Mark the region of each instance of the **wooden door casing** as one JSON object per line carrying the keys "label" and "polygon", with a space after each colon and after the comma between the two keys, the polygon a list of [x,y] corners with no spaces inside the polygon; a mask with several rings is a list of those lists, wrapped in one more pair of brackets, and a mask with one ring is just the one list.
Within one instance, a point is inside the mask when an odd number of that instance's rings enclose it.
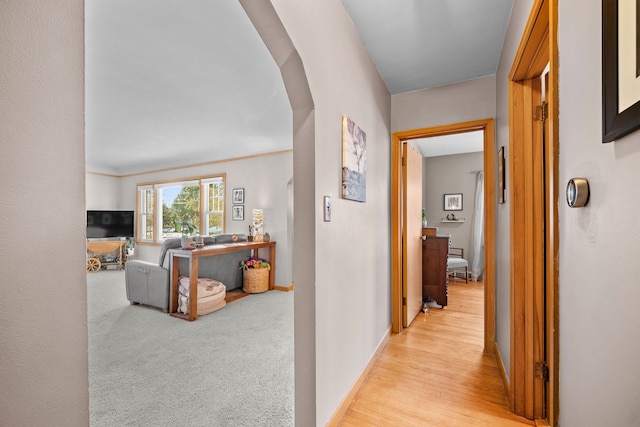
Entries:
{"label": "wooden door casing", "polygon": [[[483,140],[484,158],[484,180],[485,188],[493,188],[496,179],[495,150],[495,121],[491,118],[482,119],[418,129],[396,132],[392,133],[391,160],[391,213],[392,227],[391,238],[392,322],[392,333],[399,333],[403,331],[402,320],[402,280],[403,246],[402,240],[403,230],[403,195],[402,146],[404,141],[434,136],[440,136],[482,130],[484,134]],[[484,210],[484,234],[485,238],[484,257],[484,285],[485,293],[484,306],[484,348],[487,353],[494,354],[496,349],[495,320],[495,280],[496,274],[495,251],[495,224],[496,196],[493,191],[485,191]]]}
{"label": "wooden door casing", "polygon": [[[505,383],[514,413],[530,419],[541,420],[551,426],[558,425],[559,390],[558,375],[558,275],[557,252],[559,240],[558,229],[558,99],[557,0],[535,0],[509,75],[509,168],[511,175],[510,197],[511,217],[511,375]],[[548,66],[549,70],[544,92],[548,107],[545,122],[534,122],[534,109],[541,103],[543,94],[541,78]],[[537,375],[539,364],[545,364],[549,383]]]}

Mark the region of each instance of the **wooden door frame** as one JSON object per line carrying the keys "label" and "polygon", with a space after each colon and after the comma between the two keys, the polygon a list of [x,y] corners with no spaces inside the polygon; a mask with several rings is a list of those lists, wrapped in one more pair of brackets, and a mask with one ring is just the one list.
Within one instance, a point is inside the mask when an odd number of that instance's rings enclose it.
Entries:
{"label": "wooden door frame", "polygon": [[402,208],[402,142],[408,140],[436,136],[440,136],[482,130],[484,134],[484,182],[485,186],[484,197],[484,228],[485,242],[484,257],[485,261],[484,282],[484,350],[489,353],[493,352],[495,339],[495,199],[496,189],[495,172],[496,168],[495,145],[495,127],[494,118],[478,120],[400,132],[392,134],[392,200],[392,236],[391,240],[392,266],[392,333],[399,333],[403,330],[402,325]]}
{"label": "wooden door frame", "polygon": [[[511,279],[510,283],[511,301],[511,369],[510,382],[506,386],[513,412],[530,419],[545,419],[552,426],[557,425],[559,384],[558,377],[558,242],[558,93],[557,0],[535,0],[509,75],[509,152],[511,225]],[[542,143],[541,127],[533,124],[534,106],[539,104],[542,98],[540,77],[549,65],[548,83],[548,136]],[[544,380],[536,376],[536,362],[547,362],[549,381],[546,396],[544,392]],[[540,228],[545,220],[548,227]],[[546,351],[543,345],[546,333]]]}

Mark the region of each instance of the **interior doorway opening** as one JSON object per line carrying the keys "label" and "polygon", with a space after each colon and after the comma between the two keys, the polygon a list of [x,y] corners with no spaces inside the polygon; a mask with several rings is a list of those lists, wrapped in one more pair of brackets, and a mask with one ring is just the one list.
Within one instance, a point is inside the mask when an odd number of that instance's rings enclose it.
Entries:
{"label": "interior doorway opening", "polygon": [[487,190],[484,194],[484,233],[485,238],[484,251],[484,346],[485,352],[492,353],[495,340],[494,302],[495,296],[495,194],[494,190],[495,174],[494,119],[485,119],[475,121],[451,124],[442,126],[399,132],[392,134],[392,329],[393,333],[399,333],[404,329],[403,322],[403,292],[402,279],[404,258],[403,245],[404,216],[402,151],[404,142],[424,138],[456,134],[475,131],[483,131],[484,169],[484,186]]}
{"label": "interior doorway opening", "polygon": [[423,188],[422,198],[423,216],[423,224],[429,233],[451,237],[448,264],[449,278],[462,278],[467,284],[469,279],[476,281],[484,277],[484,240],[483,236],[484,210],[484,130],[479,130],[413,140],[422,154],[423,160],[422,180]]}

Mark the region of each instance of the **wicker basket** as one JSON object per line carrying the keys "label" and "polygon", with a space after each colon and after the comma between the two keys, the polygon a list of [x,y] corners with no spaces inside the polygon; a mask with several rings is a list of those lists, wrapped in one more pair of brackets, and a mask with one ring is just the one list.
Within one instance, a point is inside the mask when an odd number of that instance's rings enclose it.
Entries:
{"label": "wicker basket", "polygon": [[243,291],[247,293],[257,293],[264,292],[268,290],[269,282],[269,270],[266,268],[249,268],[243,271]]}

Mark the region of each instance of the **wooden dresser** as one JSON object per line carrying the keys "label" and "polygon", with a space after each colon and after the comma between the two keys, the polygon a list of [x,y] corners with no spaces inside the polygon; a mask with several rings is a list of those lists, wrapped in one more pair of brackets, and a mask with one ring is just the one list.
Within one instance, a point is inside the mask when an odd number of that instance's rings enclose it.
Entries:
{"label": "wooden dresser", "polygon": [[443,307],[447,305],[447,290],[448,284],[447,263],[447,259],[449,247],[449,236],[426,236],[422,243],[422,286],[423,300],[429,298],[435,301]]}

